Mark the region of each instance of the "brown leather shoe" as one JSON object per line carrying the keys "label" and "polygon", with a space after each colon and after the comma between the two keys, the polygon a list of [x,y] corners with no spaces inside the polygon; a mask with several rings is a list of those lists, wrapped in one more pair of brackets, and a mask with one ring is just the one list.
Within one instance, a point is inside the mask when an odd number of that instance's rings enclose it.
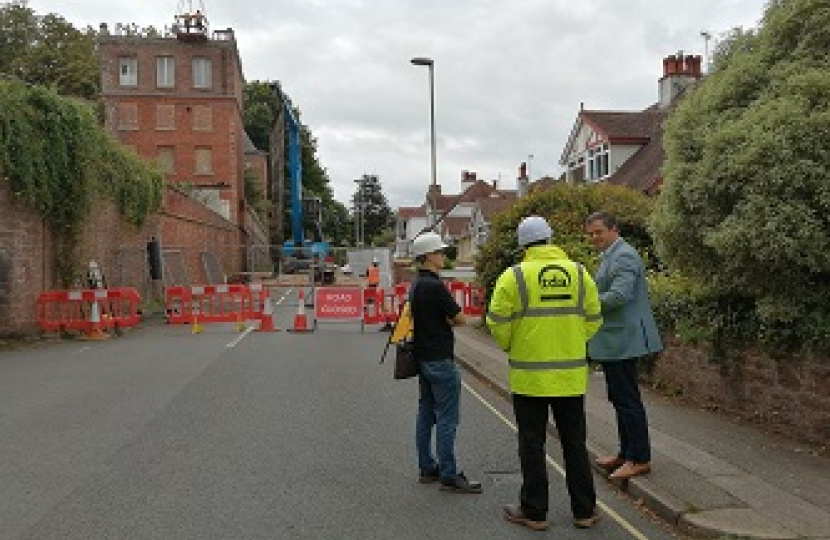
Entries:
{"label": "brown leather shoe", "polygon": [[527,518],[519,505],[505,505],[503,509],[504,511],[504,518],[508,521],[512,523],[524,526],[535,531],[546,531],[549,527],[549,522],[544,520],[538,521]]}
{"label": "brown leather shoe", "polygon": [[613,481],[620,481],[627,480],[633,477],[647,474],[651,472],[651,467],[649,463],[635,463],[627,460],[623,465],[610,474],[608,478]]}
{"label": "brown leather shoe", "polygon": [[612,471],[623,465],[625,463],[625,459],[621,457],[617,456],[604,456],[596,459],[595,463],[601,468],[610,471]]}
{"label": "brown leather shoe", "polygon": [[585,529],[593,527],[600,520],[600,516],[598,514],[594,514],[594,515],[588,518],[580,519],[574,518],[573,523],[575,527]]}

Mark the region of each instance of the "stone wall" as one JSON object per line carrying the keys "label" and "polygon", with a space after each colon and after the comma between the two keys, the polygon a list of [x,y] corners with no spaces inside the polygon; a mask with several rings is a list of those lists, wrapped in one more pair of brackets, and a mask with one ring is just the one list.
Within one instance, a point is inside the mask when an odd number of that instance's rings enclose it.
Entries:
{"label": "stone wall", "polygon": [[708,349],[670,342],[655,364],[652,375],[652,381],[670,394],[680,395],[685,399],[706,408],[723,412],[757,424],[769,430],[790,438],[826,448],[830,442],[830,359],[803,355],[777,358],[755,351],[744,352],[740,358],[714,360]]}

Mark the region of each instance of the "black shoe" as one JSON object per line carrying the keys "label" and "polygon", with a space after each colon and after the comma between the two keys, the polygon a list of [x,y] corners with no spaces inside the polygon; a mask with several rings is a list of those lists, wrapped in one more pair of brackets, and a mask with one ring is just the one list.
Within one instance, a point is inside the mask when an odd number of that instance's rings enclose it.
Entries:
{"label": "black shoe", "polygon": [[425,472],[421,472],[419,476],[419,483],[424,484],[430,484],[435,482],[439,480],[439,470],[437,466]]}
{"label": "black shoe", "polygon": [[480,482],[468,480],[463,473],[458,473],[455,477],[447,479],[440,479],[440,490],[449,492],[465,494],[480,494],[483,490]]}

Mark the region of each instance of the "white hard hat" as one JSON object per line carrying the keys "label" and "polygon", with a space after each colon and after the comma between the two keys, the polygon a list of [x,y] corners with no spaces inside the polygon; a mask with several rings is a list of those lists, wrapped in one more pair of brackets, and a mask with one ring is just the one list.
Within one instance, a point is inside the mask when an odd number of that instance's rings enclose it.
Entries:
{"label": "white hard hat", "polygon": [[517,231],[518,242],[519,246],[523,247],[542,240],[547,240],[551,238],[553,232],[547,221],[543,218],[539,216],[530,216],[523,219],[518,226]]}
{"label": "white hard hat", "polygon": [[414,256],[417,257],[430,253],[442,250],[448,247],[437,233],[432,232],[428,232],[418,236],[413,240],[412,249]]}
{"label": "white hard hat", "polygon": [[378,262],[378,258],[377,257],[373,257],[372,263],[375,264],[379,263]]}

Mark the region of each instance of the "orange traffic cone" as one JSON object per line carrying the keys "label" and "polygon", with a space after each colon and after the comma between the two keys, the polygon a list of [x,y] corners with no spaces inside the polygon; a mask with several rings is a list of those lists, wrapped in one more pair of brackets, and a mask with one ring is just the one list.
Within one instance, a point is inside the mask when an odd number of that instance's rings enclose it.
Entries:
{"label": "orange traffic cone", "polygon": [[97,301],[92,301],[89,320],[89,326],[83,337],[84,340],[96,341],[108,339],[109,335],[103,331],[103,327],[101,323],[101,318],[100,309]]}
{"label": "orange traffic cone", "polygon": [[293,327],[288,329],[289,332],[298,333],[304,333],[313,332],[313,329],[308,328],[308,322],[305,310],[305,297],[304,288],[299,289],[298,311],[294,319],[294,323]]}
{"label": "orange traffic cone", "polygon": [[266,297],[264,301],[263,312],[260,324],[256,331],[276,331],[280,330],[274,325],[274,317],[273,308],[270,297]]}

